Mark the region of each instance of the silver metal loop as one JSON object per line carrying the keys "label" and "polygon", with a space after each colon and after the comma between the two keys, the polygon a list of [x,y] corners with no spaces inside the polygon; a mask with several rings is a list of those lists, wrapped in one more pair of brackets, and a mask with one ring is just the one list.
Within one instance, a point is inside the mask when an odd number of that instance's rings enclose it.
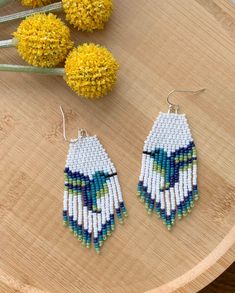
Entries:
{"label": "silver metal loop", "polygon": [[87,137],[88,135],[87,131],[85,130],[87,129],[85,129],[81,128],[83,129],[79,129],[78,134],[79,137]]}
{"label": "silver metal loop", "polygon": [[62,107],[60,104],[60,109],[62,117],[63,129],[63,136],[65,141],[68,141],[73,143],[77,142],[79,138],[87,137],[88,136],[88,132],[84,129],[82,128],[78,130],[78,138],[76,139],[67,139],[66,132],[66,125],[64,112]]}
{"label": "silver metal loop", "polygon": [[190,93],[195,94],[205,91],[205,88],[201,88],[203,89],[195,90],[179,90],[175,89],[171,91],[168,95],[166,99],[169,107],[168,109],[168,113],[174,113],[178,114],[179,109],[179,105],[175,104],[174,105],[171,101],[170,103],[170,96],[175,93]]}

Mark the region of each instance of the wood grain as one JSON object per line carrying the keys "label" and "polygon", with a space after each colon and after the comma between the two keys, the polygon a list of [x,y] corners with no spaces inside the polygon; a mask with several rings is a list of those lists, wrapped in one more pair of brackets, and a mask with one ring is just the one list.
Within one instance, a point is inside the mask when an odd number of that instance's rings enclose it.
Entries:
{"label": "wood grain", "polygon": [[235,261],[230,267],[217,278],[212,282],[200,291],[200,293],[215,293],[219,292],[232,293],[235,291],[235,286],[234,282],[235,278]]}
{"label": "wood grain", "polygon": [[[196,292],[213,280],[233,262],[235,255],[235,159],[234,147],[235,143],[235,6],[228,0],[138,0],[116,1],[114,13],[104,31],[89,34],[72,31],[73,37],[77,44],[90,41],[97,42],[110,48],[121,64],[118,84],[110,95],[98,101],[90,101],[77,96],[68,88],[62,78],[0,72],[0,204],[1,260],[0,283],[1,292],[146,292]],[[174,88],[198,89],[205,86],[206,92],[197,96],[177,95],[173,100],[180,103],[182,112],[187,114],[197,146],[199,155],[199,180],[200,200],[191,215],[176,225],[170,234],[155,216],[149,217],[135,194],[140,168],[141,153],[144,141],[159,111],[167,111],[165,96]],[[97,134],[117,167],[129,216],[124,226],[119,225],[111,238],[105,243],[101,255],[97,256],[93,250],[84,249],[62,224],[61,218],[63,183],[63,169],[67,152],[67,146],[62,137],[61,118],[58,107],[61,103],[64,107],[68,121],[69,136],[76,136],[78,126],[87,128],[90,134]],[[1,50],[0,63],[24,64],[15,48]],[[17,27],[17,22],[0,26],[0,39],[7,39]],[[1,15],[20,10],[20,4],[15,2],[1,9]]]}

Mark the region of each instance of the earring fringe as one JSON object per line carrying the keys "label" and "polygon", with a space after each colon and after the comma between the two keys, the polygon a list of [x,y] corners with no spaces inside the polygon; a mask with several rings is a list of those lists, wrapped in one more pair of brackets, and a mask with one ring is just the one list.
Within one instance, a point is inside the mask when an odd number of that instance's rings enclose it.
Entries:
{"label": "earring fringe", "polygon": [[190,212],[194,205],[194,201],[198,200],[197,175],[197,161],[196,148],[192,138],[188,123],[184,114],[170,113],[160,113],[153,126],[144,144],[144,148],[142,156],[142,163],[137,190],[137,194],[141,201],[145,203],[146,209],[150,215],[155,210],[158,216],[167,227],[170,231],[175,223],[176,214],[179,220]]}
{"label": "earring fringe", "polygon": [[100,249],[104,242],[115,228],[115,212],[120,223],[123,224],[123,216],[127,216],[126,208],[123,201],[122,194],[115,167],[111,161],[103,147],[96,136],[79,137],[77,140],[70,142],[69,150],[64,171],[64,189],[63,212],[63,219],[64,225],[68,225],[70,230],[85,247],[89,248],[93,239],[94,246],[97,253],[99,253]]}

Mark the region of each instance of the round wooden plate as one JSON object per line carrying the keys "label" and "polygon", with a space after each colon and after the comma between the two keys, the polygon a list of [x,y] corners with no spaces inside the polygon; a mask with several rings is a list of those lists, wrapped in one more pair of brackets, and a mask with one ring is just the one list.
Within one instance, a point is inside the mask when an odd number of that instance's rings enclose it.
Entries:
{"label": "round wooden plate", "polygon": [[[120,62],[121,66],[117,85],[110,95],[98,101],[92,101],[76,96],[67,86],[62,77],[49,77],[40,75],[0,72],[0,227],[1,269],[0,280],[1,292],[108,292],[191,292],[196,292],[214,279],[233,262],[235,254],[235,197],[234,193],[235,175],[234,154],[235,134],[234,100],[235,96],[234,70],[235,66],[234,47],[235,6],[228,0],[150,0],[142,1],[138,0],[116,1],[113,16],[104,31],[89,34],[71,30],[76,44],[92,41],[107,46]],[[198,151],[199,163],[199,185],[200,199],[190,215],[177,223],[170,233],[155,215],[148,216],[144,207],[136,198],[136,187],[139,175],[143,143],[159,111],[167,111],[166,96],[173,89],[197,89],[203,87],[207,90],[199,95],[175,95],[172,100],[181,105],[181,112],[187,115]],[[68,123],[69,136],[77,136],[77,128],[86,128],[90,134],[97,134],[117,167],[125,201],[129,215],[123,226],[117,224],[117,229],[105,244],[100,255],[81,246],[77,239],[62,225],[63,172],[68,146],[63,140],[61,118],[59,110],[60,103],[64,108]],[[24,64],[15,48],[1,49],[0,63]],[[0,26],[0,39],[8,39],[20,22]],[[0,14],[4,15],[22,9],[19,3],[15,2],[0,9]]]}

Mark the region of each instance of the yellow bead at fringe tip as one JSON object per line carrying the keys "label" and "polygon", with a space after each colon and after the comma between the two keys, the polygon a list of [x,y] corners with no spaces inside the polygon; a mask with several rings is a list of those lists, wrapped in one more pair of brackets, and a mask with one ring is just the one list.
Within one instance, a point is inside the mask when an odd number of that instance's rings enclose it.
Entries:
{"label": "yellow bead at fringe tip", "polygon": [[123,219],[118,219],[119,223],[122,225],[124,225],[124,223]]}
{"label": "yellow bead at fringe tip", "polygon": [[127,212],[123,212],[124,217],[127,218],[128,217],[128,213]]}
{"label": "yellow bead at fringe tip", "polygon": [[66,20],[76,28],[79,30],[91,32],[96,29],[100,30],[104,28],[104,24],[108,21],[112,12],[113,7],[112,0],[92,0],[94,1],[86,0],[62,0],[63,8],[66,15]]}
{"label": "yellow bead at fringe tip", "polygon": [[52,3],[56,1],[52,0],[21,0],[21,4],[24,6],[36,8],[34,7],[41,7]]}
{"label": "yellow bead at fringe tip", "polygon": [[16,46],[21,57],[28,63],[34,66],[41,67],[53,67],[64,61],[67,55],[73,46],[73,42],[71,40],[69,28],[64,24],[61,20],[51,13],[47,15],[42,13],[38,13],[28,17],[21,22],[15,33],[13,33],[14,37],[17,41]]}
{"label": "yellow bead at fringe tip", "polygon": [[169,231],[173,230],[172,229],[172,226],[171,225],[167,225],[168,232]]}
{"label": "yellow bead at fringe tip", "polygon": [[89,44],[84,44],[72,50],[66,59],[65,66],[65,79],[68,85],[80,96],[92,99],[96,99],[101,97],[105,95],[111,91],[116,82],[119,65],[109,50],[102,46],[91,43]]}

